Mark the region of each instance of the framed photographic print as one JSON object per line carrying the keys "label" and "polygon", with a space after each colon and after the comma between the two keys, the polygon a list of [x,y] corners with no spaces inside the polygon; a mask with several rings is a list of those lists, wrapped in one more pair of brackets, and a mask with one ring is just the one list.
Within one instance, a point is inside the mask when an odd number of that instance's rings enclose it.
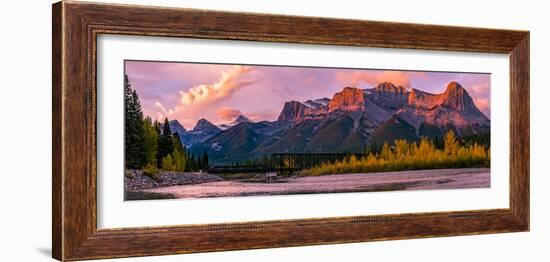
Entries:
{"label": "framed photographic print", "polygon": [[529,231],[529,32],[522,31],[272,15],[62,1],[53,6],[53,257],[60,260],[93,259],[414,238]]}
{"label": "framed photographic print", "polygon": [[250,65],[188,63],[126,60],[125,69],[125,200],[250,196],[427,189],[490,188],[490,73],[476,73],[378,70]]}

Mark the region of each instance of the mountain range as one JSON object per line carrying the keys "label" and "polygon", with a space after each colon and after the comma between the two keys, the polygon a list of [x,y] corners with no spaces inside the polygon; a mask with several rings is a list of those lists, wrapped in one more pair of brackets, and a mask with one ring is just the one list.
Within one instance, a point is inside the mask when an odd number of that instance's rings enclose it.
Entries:
{"label": "mountain range", "polygon": [[342,152],[362,152],[368,144],[382,145],[385,141],[391,143],[397,139],[418,140],[424,136],[431,138],[441,138],[448,130],[452,130],[460,137],[490,133],[490,120],[476,106],[468,92],[457,82],[450,82],[443,93],[435,94],[415,89],[408,90],[401,86],[397,86],[389,82],[383,82],[372,88],[364,89],[353,87],[346,87],[334,94],[332,98],[323,98],[301,102],[297,101],[289,101],[285,103],[276,121],[268,121],[254,122],[244,116],[237,117],[233,123],[217,126],[204,119],[200,119],[192,130],[187,130],[176,120],[169,121],[172,131],[178,134],[183,144],[192,152],[200,154],[206,151],[212,164],[222,164],[256,158],[274,153],[319,153]]}

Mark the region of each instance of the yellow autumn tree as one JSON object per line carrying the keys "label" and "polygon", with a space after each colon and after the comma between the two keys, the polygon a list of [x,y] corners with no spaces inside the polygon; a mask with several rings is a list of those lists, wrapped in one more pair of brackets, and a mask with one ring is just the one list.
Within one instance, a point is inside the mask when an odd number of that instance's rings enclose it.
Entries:
{"label": "yellow autumn tree", "polygon": [[340,161],[332,162],[326,162],[318,166],[302,171],[302,175],[310,176],[332,174],[360,173],[425,169],[444,168],[485,167],[490,167],[490,154],[489,149],[481,145],[475,143],[470,146],[461,146],[457,140],[454,132],[448,131],[444,138],[444,145],[443,149],[438,149],[431,140],[425,137],[422,138],[418,144],[414,141],[410,143],[403,139],[395,140],[392,147],[387,143],[384,144],[379,154],[368,151],[365,156],[358,158],[353,154]]}
{"label": "yellow autumn tree", "polygon": [[448,156],[453,156],[457,155],[459,147],[458,141],[456,139],[454,132],[451,130],[447,132],[444,138],[444,153]]}
{"label": "yellow autumn tree", "polygon": [[169,154],[163,158],[161,162],[162,168],[163,170],[168,171],[176,171],[177,167],[173,160],[171,154]]}
{"label": "yellow autumn tree", "polygon": [[391,159],[392,157],[392,153],[390,148],[387,142],[386,141],[383,145],[382,149],[380,153],[380,157],[382,160],[386,160],[386,161]]}
{"label": "yellow autumn tree", "polygon": [[417,150],[416,151],[415,157],[419,160],[426,160],[431,159],[434,151],[434,147],[431,141],[426,137],[422,137],[422,138],[419,145]]}
{"label": "yellow autumn tree", "polygon": [[395,140],[395,158],[399,160],[401,160],[407,157],[408,157],[409,146],[406,140],[404,139],[398,139],[400,140]]}

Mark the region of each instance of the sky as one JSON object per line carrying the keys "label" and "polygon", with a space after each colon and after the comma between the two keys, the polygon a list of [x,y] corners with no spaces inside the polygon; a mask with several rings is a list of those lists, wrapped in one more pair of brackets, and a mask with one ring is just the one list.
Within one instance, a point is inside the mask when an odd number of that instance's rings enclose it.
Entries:
{"label": "sky", "polygon": [[162,120],[166,117],[171,120],[176,119],[188,130],[193,128],[199,119],[204,118],[217,125],[231,122],[241,114],[254,121],[276,120],[285,102],[293,100],[302,101],[326,97],[330,98],[345,87],[371,88],[382,82],[391,82],[409,89],[414,88],[435,94],[444,92],[448,82],[457,81],[465,88],[481,111],[490,118],[490,74],[414,71],[296,67],[213,64],[137,61],[125,61],[125,71],[133,88],[137,91],[144,114],[154,119]]}

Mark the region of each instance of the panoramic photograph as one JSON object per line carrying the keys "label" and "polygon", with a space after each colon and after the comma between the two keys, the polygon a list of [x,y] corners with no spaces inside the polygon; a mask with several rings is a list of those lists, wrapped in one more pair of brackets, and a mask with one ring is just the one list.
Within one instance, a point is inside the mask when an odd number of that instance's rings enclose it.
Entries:
{"label": "panoramic photograph", "polygon": [[125,154],[124,189],[125,200],[231,197],[411,190],[445,190],[490,187],[490,103],[491,75],[486,73],[463,72],[409,71],[402,70],[250,65],[127,60],[124,64]]}

